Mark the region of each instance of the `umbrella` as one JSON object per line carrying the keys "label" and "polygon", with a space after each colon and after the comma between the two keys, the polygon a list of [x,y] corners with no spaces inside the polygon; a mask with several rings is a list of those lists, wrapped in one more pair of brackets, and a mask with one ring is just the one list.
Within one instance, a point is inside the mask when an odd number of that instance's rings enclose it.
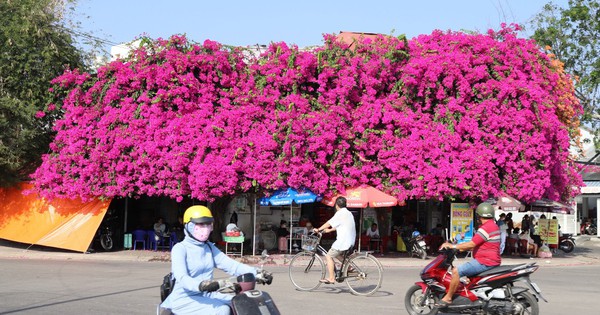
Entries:
{"label": "umbrella", "polygon": [[[318,195],[307,189],[298,189],[288,188],[286,189],[281,189],[276,191],[271,195],[267,197],[260,198],[259,202],[261,206],[277,206],[290,205],[290,243],[292,238],[292,204],[301,204],[319,202],[322,198]],[[292,246],[289,246],[290,253],[291,255]],[[256,217],[256,212],[254,213],[255,217]]]}
{"label": "umbrella", "polygon": [[530,206],[528,210],[530,211],[545,212],[553,213],[568,214],[573,214],[574,210],[572,206],[567,205],[560,202],[544,198],[539,200],[534,201]]}
{"label": "umbrella", "polygon": [[[398,205],[398,199],[379,190],[371,186],[364,185],[359,187],[347,189],[345,195],[337,195],[332,198],[327,198],[322,200],[323,203],[329,206],[334,206],[336,198],[341,196],[345,197],[347,201],[347,208],[388,207]],[[361,248],[362,220],[362,210],[360,213],[359,236],[359,242],[358,247],[359,253]]]}
{"label": "umbrella", "polygon": [[333,206],[337,197],[344,196],[347,200],[347,207],[352,208],[382,207],[388,207],[398,205],[398,199],[379,190],[371,186],[364,185],[356,188],[346,189],[346,195],[337,195],[332,198],[326,198],[321,202],[329,206]]}
{"label": "umbrella", "polygon": [[493,204],[495,209],[497,210],[508,211],[524,211],[525,209],[525,205],[518,200],[504,193],[501,193],[500,196],[493,200],[492,204]]}

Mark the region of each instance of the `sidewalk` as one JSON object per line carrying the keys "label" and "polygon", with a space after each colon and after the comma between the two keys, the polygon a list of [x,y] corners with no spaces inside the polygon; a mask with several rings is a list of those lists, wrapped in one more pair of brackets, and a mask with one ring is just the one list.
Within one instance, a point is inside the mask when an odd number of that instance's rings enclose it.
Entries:
{"label": "sidewalk", "polygon": [[[159,262],[170,262],[170,252],[166,251],[132,250],[122,250],[110,252],[98,252],[86,254],[40,246],[17,243],[0,239],[0,259],[8,259],[75,260],[122,261]],[[576,240],[577,247],[572,253],[566,254],[559,250],[551,259],[536,258],[530,259],[517,256],[503,256],[502,264],[516,264],[536,261],[539,265],[550,266],[567,266],[600,264],[600,238],[593,236],[578,236]],[[422,267],[431,262],[432,257],[422,260],[415,257],[411,258],[405,253],[397,253],[393,252],[382,256],[375,254],[384,267]],[[272,265],[282,266],[288,264],[293,255],[283,254],[272,254],[265,260],[265,266]],[[260,264],[260,256],[248,256],[234,258],[239,261],[254,265]],[[458,261],[465,260],[460,257]]]}

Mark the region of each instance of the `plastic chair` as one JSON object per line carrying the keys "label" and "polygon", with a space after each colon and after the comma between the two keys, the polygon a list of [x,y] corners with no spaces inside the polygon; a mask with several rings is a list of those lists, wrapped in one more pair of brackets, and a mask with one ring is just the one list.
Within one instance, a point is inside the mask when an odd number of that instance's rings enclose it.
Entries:
{"label": "plastic chair", "polygon": [[169,246],[172,251],[173,246],[177,243],[178,243],[178,240],[177,233],[173,231],[170,233]]}
{"label": "plastic chair", "polygon": [[145,232],[147,232],[147,235],[148,249],[152,249],[156,252],[158,248],[158,244],[161,243],[162,245],[162,236],[157,235],[155,231],[153,230],[149,230]]}
{"label": "plastic chair", "polygon": [[146,231],[140,230],[135,230],[132,232],[133,238],[133,249],[136,250],[137,243],[142,243],[142,249],[146,249],[146,241],[147,235]]}
{"label": "plastic chair", "polygon": [[505,252],[512,255],[518,253],[518,240],[513,238],[507,238],[506,241],[506,245]]}
{"label": "plastic chair", "polygon": [[520,239],[519,241],[520,253],[522,254],[526,254],[528,253],[528,249],[529,243],[528,245],[528,240],[524,239]]}

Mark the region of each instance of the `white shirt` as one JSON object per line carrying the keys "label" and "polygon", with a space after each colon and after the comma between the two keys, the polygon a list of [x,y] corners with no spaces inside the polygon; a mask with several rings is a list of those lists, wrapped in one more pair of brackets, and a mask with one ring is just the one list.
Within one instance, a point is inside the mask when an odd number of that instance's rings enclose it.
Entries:
{"label": "white shirt", "polygon": [[378,228],[374,231],[370,228],[369,228],[366,233],[366,236],[373,238],[379,238],[379,232]]}
{"label": "white shirt", "polygon": [[356,237],[356,231],[354,217],[350,211],[346,208],[342,208],[337,210],[335,214],[328,222],[332,227],[336,229],[337,234],[336,241],[332,244],[332,248],[341,251],[349,249],[354,244]]}
{"label": "white shirt", "polygon": [[239,229],[235,223],[229,223],[226,227],[226,232],[230,232],[239,231]]}

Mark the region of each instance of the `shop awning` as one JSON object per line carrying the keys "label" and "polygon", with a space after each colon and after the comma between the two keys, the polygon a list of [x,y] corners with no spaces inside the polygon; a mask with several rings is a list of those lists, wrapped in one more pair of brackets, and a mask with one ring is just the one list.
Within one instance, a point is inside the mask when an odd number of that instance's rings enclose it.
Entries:
{"label": "shop awning", "polygon": [[55,199],[50,202],[33,193],[23,196],[23,191],[33,188],[30,184],[22,184],[12,188],[0,188],[0,238],[33,245],[40,245],[76,251],[85,252],[88,248],[110,204],[110,200],[104,201],[96,200],[85,203],[80,200],[60,199]]}

